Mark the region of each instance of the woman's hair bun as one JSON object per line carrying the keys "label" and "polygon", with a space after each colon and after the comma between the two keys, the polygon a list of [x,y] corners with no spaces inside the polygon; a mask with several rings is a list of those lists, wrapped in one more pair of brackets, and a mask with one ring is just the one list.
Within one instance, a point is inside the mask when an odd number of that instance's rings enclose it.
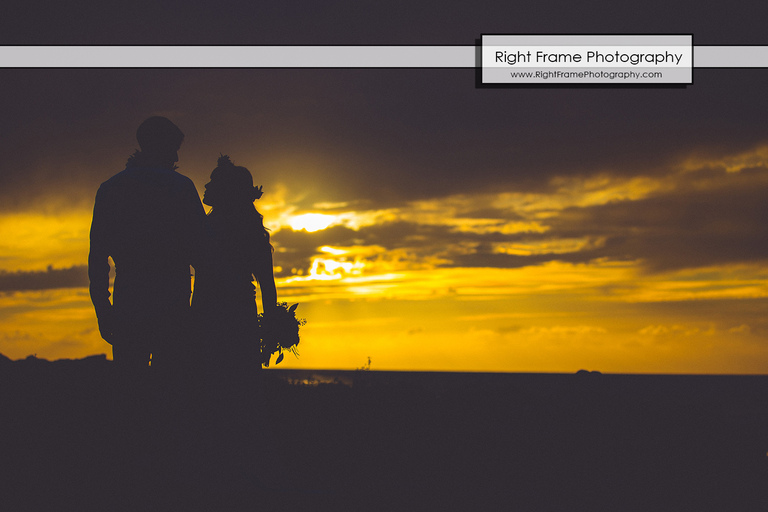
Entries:
{"label": "woman's hair bun", "polygon": [[233,163],[228,155],[226,155],[220,154],[220,156],[217,161],[217,166],[219,167],[223,167],[230,166],[234,167],[234,163]]}

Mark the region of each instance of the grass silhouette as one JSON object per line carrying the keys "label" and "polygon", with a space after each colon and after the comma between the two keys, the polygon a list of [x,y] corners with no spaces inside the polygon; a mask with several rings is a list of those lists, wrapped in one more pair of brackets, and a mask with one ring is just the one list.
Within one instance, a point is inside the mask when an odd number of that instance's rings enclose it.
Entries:
{"label": "grass silhouette", "polygon": [[147,376],[122,380],[104,357],[50,362],[31,357],[18,362],[0,358],[2,494],[9,510],[492,510],[757,510],[766,503],[765,484],[768,474],[768,377],[602,375],[594,371],[574,374],[471,374],[406,372],[269,370],[256,389],[245,386],[201,390]]}

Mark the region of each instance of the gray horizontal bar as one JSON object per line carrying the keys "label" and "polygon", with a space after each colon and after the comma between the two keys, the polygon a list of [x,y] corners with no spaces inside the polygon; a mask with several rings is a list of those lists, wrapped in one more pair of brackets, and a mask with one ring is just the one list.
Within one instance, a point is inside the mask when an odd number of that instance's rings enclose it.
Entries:
{"label": "gray horizontal bar", "polygon": [[70,68],[306,68],[458,68],[475,67],[475,46],[469,46],[0,46],[0,67],[23,68],[65,67]]}
{"label": "gray horizontal bar", "polygon": [[497,45],[508,46],[512,45],[533,46],[532,39],[540,40],[542,45],[551,46],[577,46],[600,45],[623,46],[690,46],[692,36],[683,34],[679,35],[656,35],[652,34],[644,35],[515,35],[483,35],[483,43],[490,46]]}
{"label": "gray horizontal bar", "polygon": [[768,46],[694,46],[694,68],[768,68]]}
{"label": "gray horizontal bar", "polygon": [[[476,46],[461,46],[0,46],[0,68],[474,68],[476,64]],[[694,68],[768,68],[768,46],[694,46]]]}

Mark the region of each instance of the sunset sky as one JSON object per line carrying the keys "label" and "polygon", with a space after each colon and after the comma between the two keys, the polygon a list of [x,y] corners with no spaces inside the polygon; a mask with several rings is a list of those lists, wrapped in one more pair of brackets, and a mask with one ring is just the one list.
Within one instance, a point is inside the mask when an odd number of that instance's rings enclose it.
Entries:
{"label": "sunset sky", "polygon": [[[306,318],[298,360],[289,355],[280,367],[354,369],[371,360],[373,370],[572,372],[580,369],[641,373],[767,373],[768,356],[768,69],[696,69],[693,84],[683,89],[477,89],[472,69],[258,69],[252,70],[0,69],[0,167],[0,353],[10,357],[77,358],[110,351],[99,335],[87,288],[88,234],[95,193],[100,183],[124,168],[126,158],[137,148],[135,129],[148,115],[167,115],[186,133],[179,164],[201,192],[221,152],[250,169],[266,193],[256,204],[272,232],[279,299],[299,304],[298,315]],[[666,3],[644,4],[617,17],[591,15],[544,4],[528,8],[493,2],[428,11],[402,3],[398,16],[379,7],[364,14],[339,3],[303,11],[299,2],[283,13],[241,2],[220,16],[200,10],[186,17],[156,5],[147,25],[135,11],[104,22],[98,7],[84,12],[75,25],[59,24],[54,10],[31,29],[7,26],[1,44],[471,44],[484,33],[694,33],[694,44],[768,44],[768,35],[755,23],[765,15],[733,8],[669,10]]]}

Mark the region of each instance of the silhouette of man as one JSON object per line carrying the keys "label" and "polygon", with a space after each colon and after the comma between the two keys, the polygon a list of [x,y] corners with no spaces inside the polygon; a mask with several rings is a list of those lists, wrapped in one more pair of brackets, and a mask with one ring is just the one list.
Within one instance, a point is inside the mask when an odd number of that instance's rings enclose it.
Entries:
{"label": "silhouette of man", "polygon": [[[90,235],[89,272],[91,298],[94,305],[102,338],[112,345],[114,363],[125,369],[145,368],[150,365],[159,369],[173,367],[182,353],[190,322],[190,304],[191,286],[190,265],[194,266],[205,218],[205,214],[193,181],[175,171],[179,150],[184,137],[180,129],[167,118],[156,116],[145,120],[136,131],[140,149],[129,158],[126,169],[101,184],[96,196]],[[114,290],[111,303],[109,288],[110,256],[115,264]]]}

